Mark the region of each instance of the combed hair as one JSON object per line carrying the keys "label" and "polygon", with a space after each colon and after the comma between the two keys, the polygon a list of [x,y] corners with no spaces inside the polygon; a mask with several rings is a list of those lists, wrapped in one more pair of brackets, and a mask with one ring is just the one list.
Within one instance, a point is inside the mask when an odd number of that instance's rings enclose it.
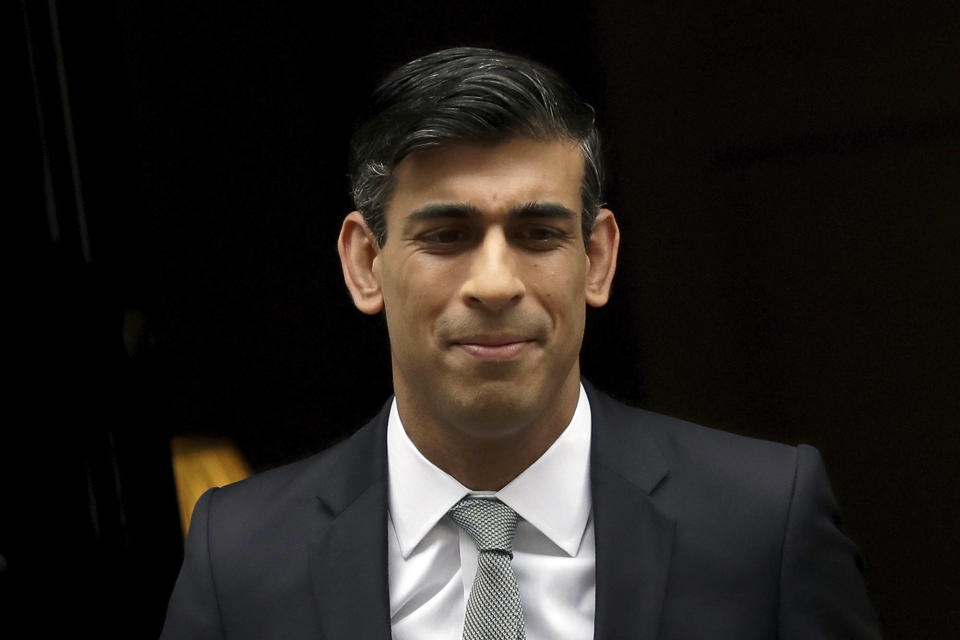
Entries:
{"label": "combed hair", "polygon": [[594,110],[555,72],[529,59],[489,49],[462,47],[439,51],[414,60],[393,71],[377,87],[371,97],[368,108],[351,140],[350,163],[351,190],[356,209],[360,211],[381,247],[386,239],[385,210],[392,191],[394,170],[405,157],[418,151],[454,141],[499,142],[521,137],[546,141],[561,138],[568,139],[578,144],[584,159],[584,176],[581,188],[583,237],[587,244],[602,201],[603,167]]}

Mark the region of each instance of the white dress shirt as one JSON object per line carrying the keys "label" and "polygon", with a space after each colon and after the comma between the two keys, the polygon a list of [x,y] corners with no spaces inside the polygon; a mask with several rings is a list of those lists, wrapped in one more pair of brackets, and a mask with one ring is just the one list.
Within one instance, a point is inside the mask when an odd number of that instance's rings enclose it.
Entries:
{"label": "white dress shirt", "polygon": [[591,417],[589,403],[581,384],[578,404],[571,422],[549,449],[536,461],[499,492],[473,492],[426,459],[406,435],[394,399],[388,422],[387,443],[389,478],[388,563],[391,626],[393,640],[455,640],[462,637],[465,609],[476,571],[478,552],[472,539],[445,514],[465,495],[495,496],[519,514],[512,562],[524,611],[527,640],[587,640],[593,637],[595,602],[595,551],[589,476]]}

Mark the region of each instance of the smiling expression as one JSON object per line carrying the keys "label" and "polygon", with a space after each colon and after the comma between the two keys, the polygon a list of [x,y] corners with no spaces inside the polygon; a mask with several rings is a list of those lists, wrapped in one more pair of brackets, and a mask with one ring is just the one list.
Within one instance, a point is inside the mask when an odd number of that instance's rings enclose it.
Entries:
{"label": "smiling expression", "polygon": [[394,187],[387,208],[387,238],[370,265],[386,317],[391,344],[394,384],[401,413],[418,415],[478,437],[507,435],[561,410],[572,412],[580,386],[578,356],[583,336],[586,304],[604,304],[613,270],[597,275],[581,231],[582,154],[576,144],[566,140],[542,141],[517,139],[494,145],[467,143],[448,144],[407,156],[396,169]]}

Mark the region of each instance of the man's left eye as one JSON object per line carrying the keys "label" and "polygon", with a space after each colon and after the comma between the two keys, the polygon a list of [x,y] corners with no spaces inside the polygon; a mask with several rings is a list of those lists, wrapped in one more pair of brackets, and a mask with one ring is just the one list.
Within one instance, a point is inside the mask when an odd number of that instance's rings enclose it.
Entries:
{"label": "man's left eye", "polygon": [[521,241],[538,246],[551,246],[561,241],[566,237],[566,233],[560,230],[550,227],[532,227],[521,230],[518,235]]}

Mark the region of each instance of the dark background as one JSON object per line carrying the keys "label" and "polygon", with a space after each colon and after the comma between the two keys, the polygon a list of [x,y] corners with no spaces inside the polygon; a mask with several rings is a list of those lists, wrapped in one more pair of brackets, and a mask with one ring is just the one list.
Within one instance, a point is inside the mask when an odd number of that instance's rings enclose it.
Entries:
{"label": "dark background", "polygon": [[93,628],[106,637],[156,637],[182,553],[167,442],[176,433],[232,436],[258,471],[307,455],[346,435],[372,415],[391,392],[384,322],[353,310],[342,281],[334,240],[347,210],[346,145],[352,121],[375,82],[394,65],[440,47],[464,44],[492,46],[531,56],[559,69],[599,111],[610,172],[608,198],[624,237],[612,303],[589,315],[583,365],[587,378],[627,402],[739,433],[820,448],[852,536],[865,555],[872,596],[890,638],[952,638],[960,632],[957,535],[960,392],[960,14],[955,3],[924,0],[894,8],[877,3],[639,2],[417,1],[384,6],[202,1],[66,3],[21,1],[5,10],[13,82],[8,84],[6,242],[11,257],[8,407],[0,450],[4,475],[0,533],[0,636],[21,618],[36,632]]}

